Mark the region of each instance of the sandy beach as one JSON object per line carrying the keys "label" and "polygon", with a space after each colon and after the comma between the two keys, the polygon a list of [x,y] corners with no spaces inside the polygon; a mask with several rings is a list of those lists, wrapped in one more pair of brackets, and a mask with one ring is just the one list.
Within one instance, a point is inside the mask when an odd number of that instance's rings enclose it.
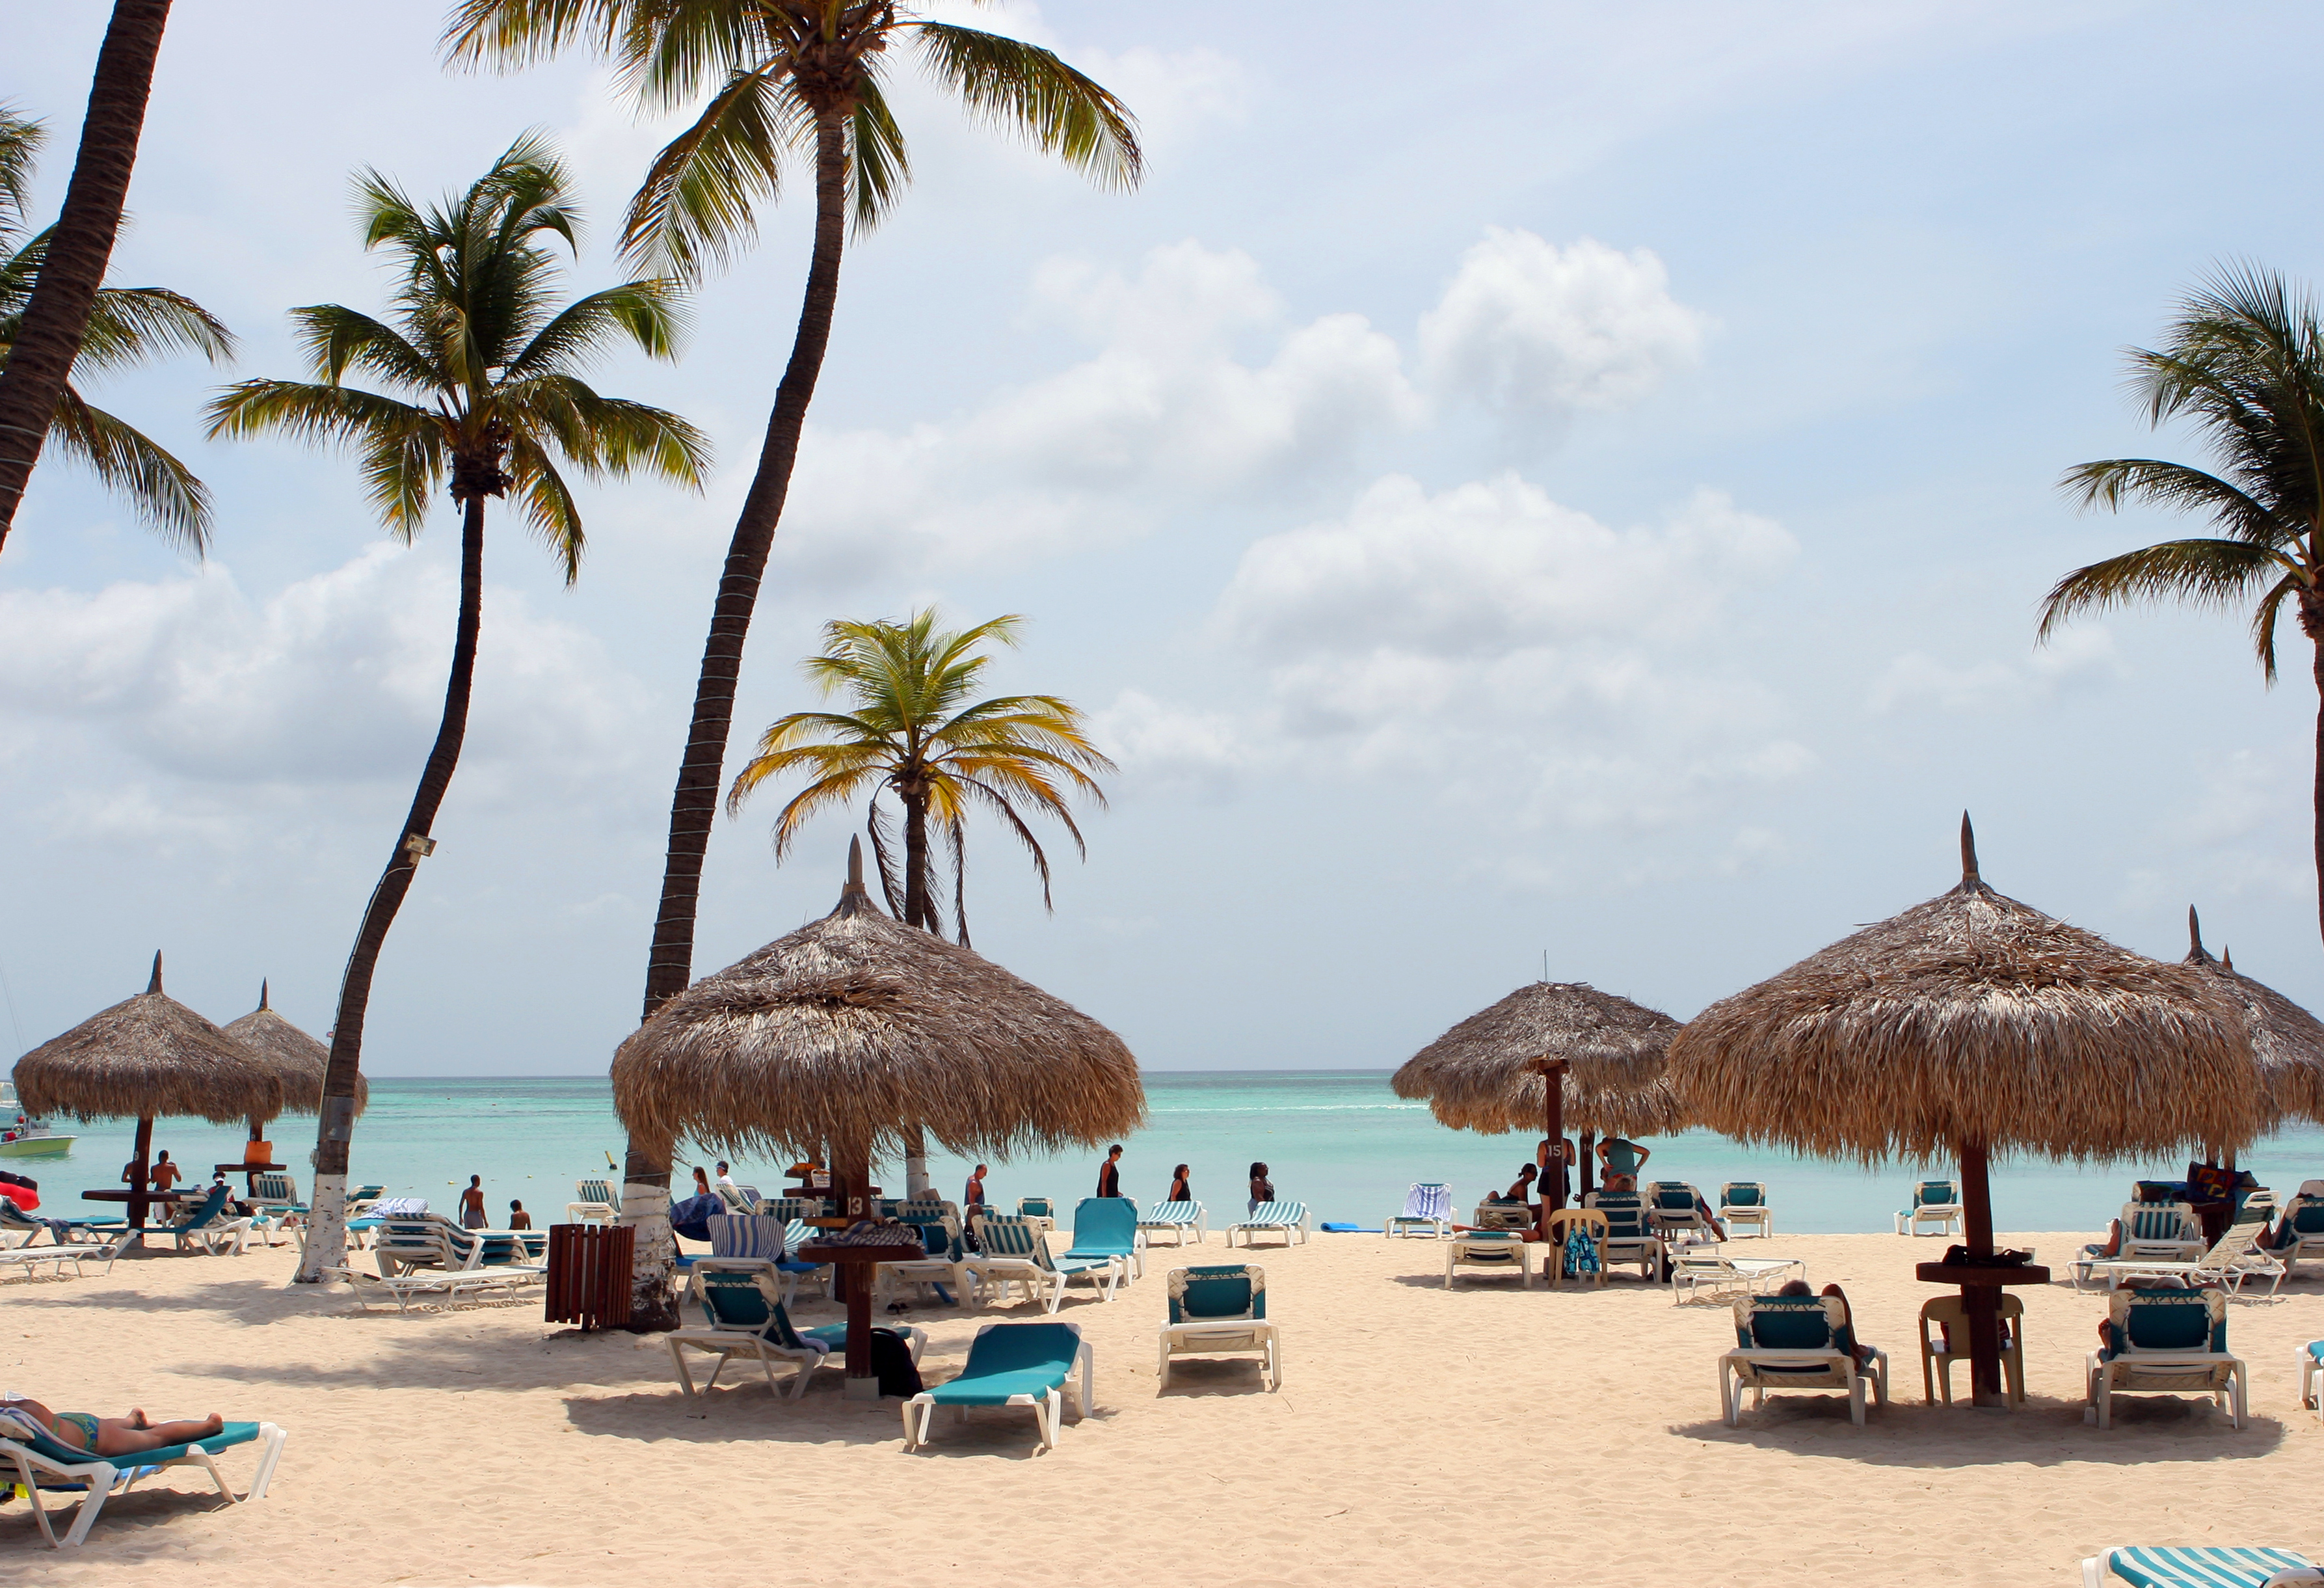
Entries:
{"label": "sandy beach", "polygon": [[[2324,1284],[2295,1281],[2280,1300],[2232,1306],[2229,1343],[2254,1369],[2251,1417],[2240,1433],[2205,1404],[2139,1399],[2105,1433],[2080,1419],[2080,1365],[2106,1303],[2060,1283],[2027,1292],[2029,1408],[2008,1417],[1923,1405],[1913,1329],[1928,1288],[1910,1277],[1943,1242],[1871,1234],[1738,1242],[1738,1251],[1804,1259],[1812,1282],[1846,1285],[1868,1339],[1893,1353],[1895,1403],[1857,1430],[1837,1396],[1778,1398],[1730,1430],[1720,1421],[1713,1361],[1731,1340],[1729,1308],[1617,1278],[1602,1292],[1465,1279],[1448,1294],[1434,1242],[1320,1234],[1305,1246],[1259,1251],[1286,1344],[1283,1390],[1268,1394],[1250,1362],[1182,1364],[1158,1394],[1153,1350],[1169,1249],[1111,1303],[1074,1298],[1063,1309],[1095,1345],[1097,1409],[1040,1454],[1028,1413],[982,1413],[965,1428],[940,1417],[931,1448],[904,1455],[896,1406],[845,1403],[830,1371],[800,1404],[777,1403],[755,1377],[686,1405],[658,1342],[545,1326],[538,1301],[428,1314],[358,1313],[346,1292],[290,1288],[292,1250],[122,1260],[108,1277],[5,1283],[0,1383],[67,1408],[205,1414],[281,1422],[290,1438],[269,1499],[229,1510],[190,1473],[111,1501],[85,1549],[48,1552],[22,1503],[0,1508],[0,1552],[14,1582],[111,1583],[131,1564],[145,1583],[622,1583],[731,1579],[744,1562],[798,1583],[966,1572],[986,1582],[1046,1583],[1159,1573],[1202,1583],[1747,1583],[1778,1570],[1794,1582],[2070,1585],[2079,1556],[2122,1541],[2324,1545],[2295,1504],[2324,1449],[2324,1429],[2296,1406],[2295,1348],[2324,1333]],[[978,1321],[1034,1315],[1018,1308],[916,1308],[930,1380],[953,1372]],[[2010,1235],[2059,1262],[2084,1235]],[[238,1483],[253,1465],[246,1447],[223,1458]],[[1223,1260],[1217,1238],[1190,1256]]]}

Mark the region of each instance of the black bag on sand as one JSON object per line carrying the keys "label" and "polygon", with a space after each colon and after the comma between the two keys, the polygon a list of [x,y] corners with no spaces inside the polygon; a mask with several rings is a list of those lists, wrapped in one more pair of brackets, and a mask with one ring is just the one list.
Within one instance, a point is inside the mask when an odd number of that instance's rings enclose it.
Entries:
{"label": "black bag on sand", "polygon": [[880,1396],[908,1399],[920,1394],[925,1387],[911,1357],[908,1339],[898,1331],[883,1328],[873,1328],[871,1338],[872,1364]]}

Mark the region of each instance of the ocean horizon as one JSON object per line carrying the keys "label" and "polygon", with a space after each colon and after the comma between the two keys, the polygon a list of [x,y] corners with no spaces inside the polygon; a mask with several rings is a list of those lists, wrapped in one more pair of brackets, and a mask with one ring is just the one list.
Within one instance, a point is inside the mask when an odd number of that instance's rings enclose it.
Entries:
{"label": "ocean horizon", "polygon": [[[1537,1132],[1487,1136],[1438,1125],[1425,1104],[1395,1097],[1386,1070],[1282,1069],[1263,1071],[1146,1070],[1148,1122],[1124,1139],[1123,1189],[1144,1205],[1163,1197],[1173,1166],[1185,1161],[1215,1227],[1245,1204],[1248,1165],[1266,1161],[1280,1197],[1305,1202],[1315,1218],[1378,1226],[1416,1180],[1448,1181],[1462,1209],[1508,1184],[1530,1157]],[[354,1133],[353,1177],[449,1211],[471,1174],[480,1175],[496,1223],[518,1198],[542,1225],[561,1220],[577,1178],[603,1177],[625,1143],[605,1076],[486,1077],[372,1076],[370,1104]],[[1714,1199],[1726,1180],[1766,1182],[1779,1234],[1882,1232],[1921,1174],[1947,1175],[1947,1166],[1894,1163],[1876,1168],[1741,1145],[1704,1129],[1649,1140],[1648,1177],[1691,1180]],[[2184,1164],[2142,1158],[2077,1166],[2013,1157],[1997,1159],[1992,1180],[1997,1227],[2014,1231],[2096,1230],[2115,1214],[2137,1177],[2177,1177]],[[134,1146],[134,1123],[116,1120],[80,1128],[60,1121],[54,1125],[78,1137],[68,1158],[0,1160],[40,1182],[44,1210],[65,1214],[95,1209],[78,1193],[115,1186]],[[988,1197],[1002,1205],[1032,1194],[1072,1203],[1093,1191],[1102,1148],[989,1160]],[[2324,1131],[2306,1126],[2260,1141],[2240,1161],[2287,1198],[2303,1178],[2324,1177]],[[215,1163],[239,1160],[244,1131],[197,1120],[157,1120],[152,1142],[204,1180]],[[272,1129],[275,1156],[308,1188],[313,1122],[294,1115]],[[734,1162],[735,1179],[772,1194],[786,1165],[761,1156]],[[945,1197],[958,1199],[969,1161],[936,1151],[929,1170]],[[712,1164],[717,1154],[687,1143],[675,1155],[680,1188],[693,1163]],[[900,1189],[901,1164],[881,1165],[882,1185]]]}

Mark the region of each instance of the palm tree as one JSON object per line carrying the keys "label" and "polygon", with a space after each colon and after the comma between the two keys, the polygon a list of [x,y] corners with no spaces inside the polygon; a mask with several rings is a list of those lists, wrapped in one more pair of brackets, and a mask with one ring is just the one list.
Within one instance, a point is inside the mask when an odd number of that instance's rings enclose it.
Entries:
{"label": "palm tree", "polygon": [[[210,520],[208,491],[181,461],[125,421],[88,403],[70,380],[59,383],[44,439],[85,465],[161,534],[198,555],[206,549]],[[235,339],[221,323],[190,299],[163,288],[101,288],[95,293],[70,374],[98,375],[180,351],[195,351],[216,364],[232,357]],[[6,367],[23,334],[28,307],[55,244],[57,227],[32,234],[25,217],[27,191],[44,130],[39,122],[0,106],[0,369]]]}
{"label": "palm tree", "polygon": [[[802,662],[803,670],[826,697],[846,695],[852,710],[796,712],[770,725],[728,794],[728,811],[737,815],[754,789],[770,780],[802,772],[809,780],[780,809],[773,833],[779,861],[809,817],[824,808],[865,798],[867,831],[890,907],[902,920],[943,936],[930,827],[952,861],[954,914],[958,942],[970,943],[964,904],[965,820],[973,808],[993,815],[1028,848],[1048,904],[1050,874],[1047,855],[1018,807],[1055,817],[1086,854],[1066,798],[1075,789],[1103,804],[1103,790],[1089,773],[1114,770],[1113,763],[1089,743],[1079,708],[1055,696],[1010,696],[971,701],[990,658],[976,651],[987,641],[1015,646],[1021,617],[1007,614],[958,632],[940,632],[934,609],[923,609],[903,623],[835,621],[825,625],[824,651]],[[891,860],[891,823],[881,808],[881,795],[891,794],[901,808],[901,880]]]}
{"label": "palm tree", "polygon": [[[644,470],[691,487],[701,485],[707,448],[696,428],[669,411],[598,394],[574,372],[623,338],[655,358],[672,358],[684,306],[680,285],[666,278],[633,280],[558,306],[558,272],[549,237],[574,246],[576,220],[563,165],[545,141],[530,134],[516,141],[466,192],[425,212],[375,171],[357,178],[358,212],[366,248],[389,248],[401,280],[389,322],[331,303],[293,310],[316,381],[252,380],[226,389],[209,406],[211,437],[281,432],[304,442],[346,446],[359,458],[371,503],[392,534],[408,542],[420,530],[437,490],[447,484],[462,513],[460,606],[440,728],[346,964],[325,1081],[313,1199],[317,1221],[298,1277],[311,1282],[343,1252],[343,1195],[364,1027],[374,969],[420,860],[435,849],[429,830],[450,783],[464,738],[480,624],[485,501],[514,493],[526,522],[562,562],[568,585],[576,577],[585,540],[579,508],[552,454],[591,480]],[[350,370],[369,375],[385,392],[344,385]]]}
{"label": "palm tree", "polygon": [[[890,47],[911,46],[926,71],[973,115],[1017,132],[1106,185],[1134,187],[1143,164],[1131,115],[1116,97],[1048,51],[998,34],[920,18],[899,5],[864,0],[460,0],[444,38],[452,60],[525,65],[578,43],[613,60],[644,109],[681,106],[711,89],[699,115],[659,153],[629,211],[623,244],[632,255],[690,277],[753,238],[757,206],[776,197],[786,163],[812,159],[816,219],[801,314],[716,594],[671,808],[662,891],[649,957],[642,1016],[688,985],[702,866],[713,824],[745,641],[831,330],[849,215],[861,233],[883,217],[909,178],[908,146],[885,97],[884,75]],[[665,1225],[669,1144],[632,1141],[625,1168],[624,1219],[638,1229],[632,1328],[675,1327],[667,1283],[671,1248]]]}
{"label": "palm tree", "polygon": [[[2164,541],[2076,569],[2048,593],[2039,632],[2043,640],[2079,612],[2164,598],[2221,610],[2251,602],[2254,646],[2269,685],[2276,678],[2276,633],[2287,601],[2313,649],[2312,675],[2319,692],[2313,798],[2315,861],[2324,888],[2324,327],[2314,298],[2273,272],[2242,265],[2223,270],[2184,299],[2160,350],[2133,349],[2129,356],[2134,385],[2152,426],[2185,419],[2205,438],[2218,472],[2151,458],[2117,458],[2085,464],[2068,471],[2061,483],[2084,507],[2120,508],[2126,501],[2206,514],[2220,532],[2213,537]],[[2324,891],[2319,891],[2319,928],[2324,928]]]}
{"label": "palm tree", "polygon": [[25,303],[8,363],[0,368],[0,547],[4,547],[15,512],[89,332],[134,163],[154,66],[170,11],[170,0],[116,0],[97,61],[76,161],[59,221],[43,251],[45,265]]}

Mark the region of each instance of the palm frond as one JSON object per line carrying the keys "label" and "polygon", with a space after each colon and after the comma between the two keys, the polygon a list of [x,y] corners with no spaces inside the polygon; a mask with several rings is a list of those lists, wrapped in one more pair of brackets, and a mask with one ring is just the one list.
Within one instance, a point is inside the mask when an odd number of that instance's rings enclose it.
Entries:
{"label": "palm frond", "polygon": [[629,208],[621,245],[622,256],[687,282],[698,281],[711,264],[724,268],[736,251],[756,238],[756,205],[777,197],[785,152],[798,148],[802,131],[812,133],[812,120],[798,104],[788,78],[771,67],[733,74],[692,125],[658,153]]}
{"label": "palm frond", "polygon": [[687,297],[681,283],[671,278],[648,278],[627,282],[576,300],[544,325],[503,371],[503,380],[521,380],[538,374],[569,373],[604,355],[616,337],[625,337],[650,357],[674,362],[679,339],[689,319]]}
{"label": "palm frond", "polygon": [[586,539],[578,506],[545,448],[527,435],[518,434],[510,441],[510,467],[520,508],[526,523],[561,561],[567,586],[576,583]]}
{"label": "palm frond", "polygon": [[1134,116],[1117,97],[1044,48],[980,30],[918,20],[908,24],[915,32],[924,63],[936,78],[958,95],[973,116],[1028,137],[1037,146],[1090,175],[1099,185],[1121,190],[1136,187],[1143,173]]}
{"label": "palm frond", "polygon": [[2264,596],[2253,620],[2255,651],[2263,667],[2264,681],[2272,687],[2277,677],[2275,638],[2281,608],[2286,600],[2295,596],[2303,586],[2301,578],[2288,573]]}
{"label": "palm frond", "polygon": [[2258,586],[2293,568],[2282,556],[2268,549],[2240,540],[2205,539],[2163,542],[2093,564],[2067,574],[2046,596],[2038,633],[2043,640],[2077,614],[2153,600],[2172,599],[2198,606],[2223,608],[2253,595]]}
{"label": "palm frond", "polygon": [[24,115],[12,106],[0,103],[0,242],[22,230],[30,196],[31,184],[40,146],[46,139],[45,128],[38,119]]}
{"label": "palm frond", "polygon": [[50,439],[64,453],[82,462],[102,485],[124,497],[139,517],[171,541],[199,557],[207,551],[211,522],[210,499],[206,487],[181,461],[126,422],[86,402],[69,385],[61,392],[50,429]]}
{"label": "palm frond", "polygon": [[576,43],[602,54],[612,54],[632,8],[631,0],[460,0],[447,21],[438,46],[447,64],[466,67],[493,65],[508,70],[546,61]]}
{"label": "palm frond", "polygon": [[93,304],[75,371],[93,373],[138,365],[180,352],[197,353],[214,365],[230,360],[235,350],[235,340],[226,327],[190,298],[165,288],[149,287],[100,289]]}
{"label": "palm frond", "polygon": [[860,235],[871,231],[882,219],[910,180],[910,162],[906,141],[875,76],[868,73],[849,125],[849,194],[854,231]]}
{"label": "palm frond", "polygon": [[391,327],[369,316],[334,303],[295,308],[290,313],[300,345],[315,374],[332,385],[342,382],[352,368],[414,395],[436,393],[451,382],[451,373],[430,360],[429,355]]}

